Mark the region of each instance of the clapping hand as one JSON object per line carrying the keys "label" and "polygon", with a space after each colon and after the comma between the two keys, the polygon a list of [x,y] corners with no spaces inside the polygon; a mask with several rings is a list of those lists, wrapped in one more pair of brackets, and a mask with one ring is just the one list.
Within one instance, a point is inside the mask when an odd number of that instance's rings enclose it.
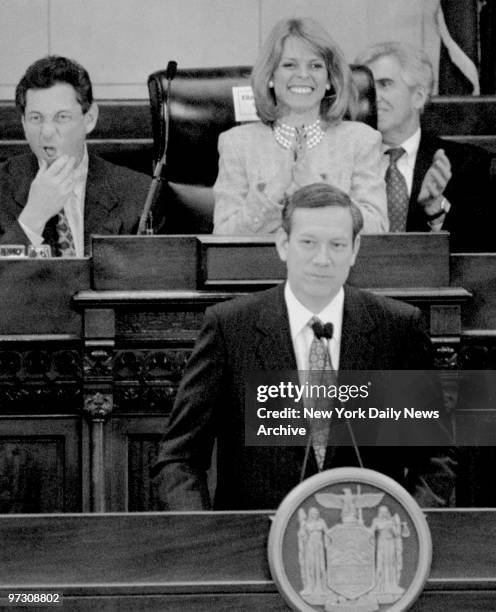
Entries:
{"label": "clapping hand", "polygon": [[306,185],[322,182],[322,178],[315,169],[315,165],[312,161],[311,151],[307,150],[301,150],[293,166],[293,182],[297,189]]}
{"label": "clapping hand", "polygon": [[439,208],[445,189],[452,175],[450,162],[443,149],[438,149],[433,156],[433,161],[426,174],[422,183],[418,199],[419,204],[424,207],[426,214],[430,215],[436,213]]}

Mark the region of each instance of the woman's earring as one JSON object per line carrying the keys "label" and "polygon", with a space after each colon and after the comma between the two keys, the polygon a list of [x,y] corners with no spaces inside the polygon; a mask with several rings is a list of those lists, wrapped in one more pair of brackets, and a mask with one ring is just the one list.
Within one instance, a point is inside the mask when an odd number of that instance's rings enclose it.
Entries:
{"label": "woman's earring", "polygon": [[274,87],[274,83],[271,79],[268,84],[269,86],[269,88],[273,89]]}
{"label": "woman's earring", "polygon": [[332,89],[332,87],[330,83],[327,83],[326,86],[326,92],[324,96],[325,99],[330,99],[332,98],[334,93]]}

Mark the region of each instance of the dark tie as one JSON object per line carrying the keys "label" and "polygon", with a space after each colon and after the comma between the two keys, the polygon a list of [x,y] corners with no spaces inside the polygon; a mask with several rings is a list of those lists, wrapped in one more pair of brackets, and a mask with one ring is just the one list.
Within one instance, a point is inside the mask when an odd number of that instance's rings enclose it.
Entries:
{"label": "dark tie", "polygon": [[75,245],[72,233],[63,209],[58,213],[56,226],[57,236],[57,246],[58,256],[63,257],[75,257],[76,255]]}
{"label": "dark tie", "polygon": [[[324,327],[318,317],[312,317],[309,322],[309,325],[315,333],[311,343],[309,353],[309,370],[311,384],[328,386],[336,383],[336,374],[333,368],[330,355],[327,344],[326,337],[317,337],[321,335],[322,331],[317,334],[316,329],[327,329],[329,324]],[[315,454],[317,464],[320,471],[323,467],[329,434],[329,419],[309,419],[309,424],[312,440],[312,444]],[[313,407],[318,410],[328,410],[332,409],[332,400],[326,397],[314,398]],[[332,337],[332,331],[327,337],[328,338]]]}
{"label": "dark tie", "polygon": [[397,161],[405,152],[404,148],[400,147],[387,150],[386,152],[390,157],[390,162],[385,175],[389,222],[390,222],[390,232],[400,232],[406,230],[406,223],[409,201],[409,197],[407,185],[404,177],[397,167]]}

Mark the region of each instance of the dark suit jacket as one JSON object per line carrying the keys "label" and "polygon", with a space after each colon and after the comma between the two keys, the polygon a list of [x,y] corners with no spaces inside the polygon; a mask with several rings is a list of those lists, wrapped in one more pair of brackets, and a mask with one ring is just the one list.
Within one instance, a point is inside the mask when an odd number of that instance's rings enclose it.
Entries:
{"label": "dark suit jacket", "polygon": [[[250,447],[243,445],[245,384],[248,373],[263,370],[297,370],[282,285],[273,289],[217,305],[207,310],[204,323],[182,381],[154,471],[158,476],[160,495],[164,509],[176,510],[209,508],[209,502],[205,474],[210,464],[213,442],[217,437],[217,485],[214,503],[215,509],[245,509],[276,508],[289,491],[300,482],[305,447]],[[423,369],[431,367],[429,340],[419,326],[420,311],[405,304],[377,297],[365,292],[346,286],[341,347],[340,370],[365,370]],[[373,447],[362,447],[364,466],[386,473],[414,491],[419,474],[429,474],[430,454],[426,461],[410,450],[390,448],[384,453]],[[324,468],[358,464],[354,451],[348,447],[328,448]],[[318,470],[312,451],[305,476],[309,476]],[[443,486],[452,484],[443,477]],[[405,477],[405,469],[409,469],[407,481]]]}
{"label": "dark suit jacket", "polygon": [[443,148],[452,165],[452,177],[448,183],[444,195],[451,204],[451,208],[445,219],[442,229],[450,232],[450,250],[459,252],[464,251],[474,252],[489,251],[496,251],[496,240],[494,236],[494,222],[496,218],[496,195],[490,172],[491,160],[489,154],[476,147],[440,139],[422,131],[415,165],[410,203],[407,221],[407,231],[429,231],[430,229],[422,209],[417,202],[423,180],[428,169],[431,165],[435,151]]}
{"label": "dark suit jacket", "polygon": [[[151,179],[144,175],[108,162],[97,156],[89,154],[86,190],[84,228],[85,250],[88,254],[91,234],[132,234],[136,233],[140,215]],[[18,217],[26,203],[31,183],[39,169],[36,157],[29,153],[9,159],[0,166],[0,244],[30,244],[29,240],[17,221]],[[48,221],[43,234],[46,243],[54,248],[57,242],[56,229],[56,216]]]}

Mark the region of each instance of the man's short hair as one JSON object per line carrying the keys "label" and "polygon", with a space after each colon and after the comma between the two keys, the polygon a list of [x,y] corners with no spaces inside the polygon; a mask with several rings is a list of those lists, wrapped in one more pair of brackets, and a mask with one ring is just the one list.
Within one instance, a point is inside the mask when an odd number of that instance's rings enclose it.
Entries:
{"label": "man's short hair", "polygon": [[389,41],[376,44],[364,50],[355,60],[358,63],[367,65],[384,56],[391,56],[395,58],[400,65],[402,73],[402,78],[409,87],[415,87],[420,86],[425,89],[427,101],[432,94],[434,83],[434,75],[432,65],[428,56],[422,49],[406,43],[395,41]]}
{"label": "man's short hair", "polygon": [[60,56],[53,55],[42,58],[30,65],[16,87],[15,102],[17,108],[23,116],[24,115],[26,104],[26,94],[29,89],[47,89],[59,83],[66,83],[72,86],[75,90],[77,100],[81,106],[83,113],[87,113],[93,102],[92,84],[88,73],[80,64],[70,59]]}
{"label": "man's short hair", "polygon": [[330,124],[341,121],[348,108],[349,99],[352,94],[351,72],[340,48],[323,27],[317,22],[309,18],[287,18],[278,22],[270,32],[259,54],[252,71],[251,80],[257,113],[263,123],[270,125],[278,119],[280,111],[273,90],[269,84],[280,61],[284,44],[287,38],[291,36],[306,42],[323,59],[328,73],[331,89],[321,101],[320,114],[322,120]]}
{"label": "man's short hair", "polygon": [[299,189],[285,199],[282,212],[282,226],[288,237],[291,231],[291,224],[294,211],[298,208],[318,208],[332,206],[345,208],[349,210],[352,218],[352,231],[353,241],[362,229],[364,223],[362,213],[358,207],[345,192],[335,186],[324,183],[315,183],[303,187]]}

